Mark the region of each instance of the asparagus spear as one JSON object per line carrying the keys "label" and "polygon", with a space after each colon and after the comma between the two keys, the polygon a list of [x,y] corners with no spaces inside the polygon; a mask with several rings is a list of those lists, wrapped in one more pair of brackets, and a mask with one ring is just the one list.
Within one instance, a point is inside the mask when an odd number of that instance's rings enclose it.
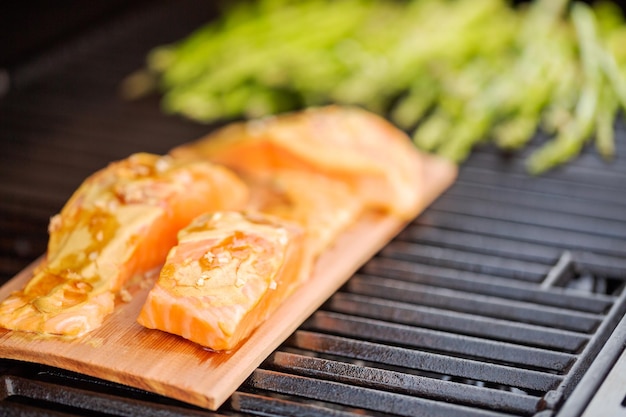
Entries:
{"label": "asparagus spear", "polygon": [[607,160],[612,159],[615,153],[614,124],[618,109],[619,104],[614,92],[605,83],[600,93],[600,102],[598,106],[598,111],[596,115],[596,138],[595,145],[600,155]]}
{"label": "asparagus spear", "polygon": [[574,118],[561,129],[555,139],[547,143],[529,157],[527,164],[529,171],[535,175],[546,171],[569,160],[579,154],[582,148],[593,132],[595,119],[597,115],[603,80],[598,60],[600,51],[595,19],[592,9],[583,3],[574,3],[572,10],[572,20],[575,27],[580,49],[581,64],[584,76],[583,84],[579,99],[574,112]]}

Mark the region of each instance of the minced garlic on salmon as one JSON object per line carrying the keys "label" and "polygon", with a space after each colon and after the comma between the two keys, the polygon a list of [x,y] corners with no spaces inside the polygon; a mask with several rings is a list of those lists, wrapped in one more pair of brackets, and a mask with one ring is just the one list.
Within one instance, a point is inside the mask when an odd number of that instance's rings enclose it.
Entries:
{"label": "minced garlic on salmon", "polygon": [[241,209],[248,201],[248,188],[236,175],[226,168],[206,162],[183,162],[171,157],[141,153],[111,164],[86,179],[71,197],[58,215],[51,219],[49,227],[50,236],[45,260],[34,272],[33,276],[23,289],[12,294],[0,304],[0,326],[9,329],[68,336],[80,336],[100,326],[105,316],[113,311],[116,294],[132,276],[146,272],[162,264],[169,250],[176,242],[176,234],[196,216],[208,210]]}
{"label": "minced garlic on salmon", "polygon": [[216,351],[232,350],[277,309],[281,303],[310,273],[311,259],[305,248],[303,232],[299,226],[275,217],[259,213],[227,211],[203,214],[180,232],[178,245],[172,249],[156,283],[150,292],[138,318],[138,322],[147,328],[158,329],[181,336]]}

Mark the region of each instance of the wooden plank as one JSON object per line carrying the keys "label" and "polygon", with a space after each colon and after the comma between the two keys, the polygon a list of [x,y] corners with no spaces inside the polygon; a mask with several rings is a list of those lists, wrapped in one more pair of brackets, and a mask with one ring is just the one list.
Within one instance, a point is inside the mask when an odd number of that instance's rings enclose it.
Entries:
{"label": "wooden plank", "polygon": [[[39,363],[78,372],[142,389],[215,410],[231,395],[259,364],[291,334],[361,266],[392,239],[406,225],[401,220],[381,214],[368,213],[340,237],[334,246],[318,259],[310,279],[289,298],[278,310],[235,350],[230,352],[213,352],[180,337],[156,330],[148,330],[135,322],[147,294],[152,279],[127,288],[133,298],[128,302],[119,304],[100,328],[78,339],[66,339],[0,329],[0,357]],[[417,191],[424,195],[422,210],[438,197],[456,178],[456,167],[440,159],[425,155],[423,170],[425,188]],[[4,299],[10,292],[22,288],[32,274],[33,264],[0,288],[0,299]]]}

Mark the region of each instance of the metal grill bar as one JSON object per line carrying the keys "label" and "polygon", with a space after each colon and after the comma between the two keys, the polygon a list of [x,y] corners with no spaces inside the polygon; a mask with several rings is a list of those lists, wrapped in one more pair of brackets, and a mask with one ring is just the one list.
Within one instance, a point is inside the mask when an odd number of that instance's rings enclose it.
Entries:
{"label": "metal grill bar", "polygon": [[554,264],[559,257],[561,251],[557,248],[513,240],[467,233],[455,230],[445,230],[424,225],[417,227],[408,227],[399,234],[396,240],[449,248],[472,252],[487,254],[492,256],[510,258],[542,264]]}
{"label": "metal grill bar", "polygon": [[[591,152],[580,155],[574,164],[570,164],[553,171],[548,174],[551,179],[563,181],[572,181],[583,184],[592,184],[599,183],[612,184],[618,188],[620,187],[620,173],[626,172],[623,166],[616,164],[611,164],[610,169],[606,169],[607,164]],[[523,149],[513,154],[503,155],[497,150],[487,147],[476,149],[472,156],[472,160],[467,162],[464,166],[485,170],[498,171],[505,170],[510,173],[523,176],[527,176],[526,159],[533,149]],[[623,135],[624,131],[623,121],[618,120],[615,126],[617,136]],[[616,149],[618,153],[624,150],[623,144],[617,142]]]}
{"label": "metal grill bar", "polygon": [[416,415],[438,417],[486,417],[505,416],[506,414],[498,413],[436,401],[401,394],[361,387],[335,382],[258,369],[252,374],[247,383],[256,389],[260,389],[305,397],[311,399],[328,401],[349,406],[366,408],[372,410],[400,416],[412,416]]}
{"label": "metal grill bar", "polygon": [[621,183],[614,180],[613,187],[609,186],[605,177],[600,181],[587,182],[581,181],[577,178],[557,179],[548,176],[543,178],[538,182],[536,178],[520,173],[510,173],[505,176],[494,176],[492,170],[469,165],[465,165],[462,171],[462,182],[457,185],[459,186],[466,182],[475,183],[501,188],[520,190],[529,190],[555,196],[574,196],[580,200],[587,200],[593,204],[613,204],[621,206],[626,205],[626,195],[618,192],[621,188]]}
{"label": "metal grill bar", "polygon": [[[555,409],[560,406],[564,399],[570,395],[591,364],[605,344],[610,335],[616,328],[619,322],[623,319],[626,312],[626,291],[623,291],[620,300],[614,304],[607,313],[605,318],[595,331],[595,335],[585,347],[576,361],[572,366],[562,384],[553,392],[545,398],[549,404],[550,408]],[[626,344],[626,340],[622,339],[622,343]]]}
{"label": "metal grill bar", "polygon": [[457,213],[513,222],[559,229],[570,230],[592,235],[615,237],[623,237],[626,233],[626,219],[622,220],[603,219],[596,217],[591,217],[586,214],[573,214],[543,209],[539,207],[528,208],[517,204],[517,202],[508,202],[490,201],[488,205],[483,201],[472,198],[452,196],[445,199],[440,199],[432,205],[432,209],[453,213]]}
{"label": "metal grill bar", "polygon": [[428,328],[510,342],[525,345],[552,349],[572,353],[576,353],[588,340],[589,338],[577,333],[524,324],[519,322],[487,318],[476,315],[464,314],[445,310],[423,307],[418,303],[404,303],[376,298],[344,293],[337,293],[328,304],[328,308],[338,312],[406,324],[423,326]]}
{"label": "metal grill bar", "polygon": [[545,265],[503,257],[470,252],[442,247],[397,241],[393,241],[380,252],[383,256],[415,262],[421,262],[475,272],[513,278],[526,281],[540,282],[550,269],[550,265]]}
{"label": "metal grill bar", "polygon": [[[561,409],[559,415],[563,417],[576,417],[580,416],[580,410],[585,409],[583,417],[591,417],[599,415],[606,415],[623,417],[626,412],[626,347],[623,339],[626,335],[626,317],[623,317],[614,331],[615,335],[623,337],[615,337],[607,341],[598,356],[572,394]],[[597,389],[599,394],[593,396]]]}
{"label": "metal grill bar", "polygon": [[[355,417],[354,410],[345,410],[349,407],[334,406],[337,408],[323,407],[285,399],[278,396],[254,394],[243,392],[236,392],[231,398],[229,406],[236,410],[252,415],[269,416],[280,416],[325,417]],[[372,415],[374,414],[362,409],[361,415]]]}
{"label": "metal grill bar", "polygon": [[601,316],[585,313],[568,311],[556,308],[474,294],[468,295],[467,293],[443,288],[432,287],[375,277],[359,276],[347,283],[350,291],[367,295],[373,295],[384,294],[386,298],[414,304],[431,306],[497,318],[501,318],[526,323],[542,325],[567,330],[589,333],[603,320]]}
{"label": "metal grill bar", "polygon": [[[543,264],[554,264],[559,259],[563,252],[563,248],[548,246],[541,243],[520,241],[516,238],[496,237],[460,231],[429,227],[426,223],[430,220],[425,216],[424,222],[417,227],[408,227],[398,237],[398,241],[406,241],[423,245],[433,251],[437,248],[449,248],[464,252],[473,253],[483,254],[494,257],[527,261]],[[623,257],[619,257],[585,251],[574,251],[575,265],[578,269],[591,269],[599,273],[619,276],[626,268],[626,261]],[[625,245],[621,244],[616,250]]]}
{"label": "metal grill bar", "polygon": [[[144,402],[131,397],[127,398],[103,394],[95,395],[91,392],[77,388],[58,385],[14,376],[3,377],[0,395],[5,399],[10,398],[13,402],[6,407],[21,416],[27,415],[28,409],[35,415],[37,405],[41,406],[47,403],[55,405],[57,409],[61,408],[64,412],[51,415],[68,415],[81,414],[87,411],[94,413],[104,413],[108,415],[129,416],[139,416],[148,415],[156,417],[199,417],[208,415],[204,410],[191,410],[183,407],[165,406],[155,406],[153,402]],[[18,398],[23,398],[30,407],[26,408],[19,402]]]}
{"label": "metal grill bar", "polygon": [[437,286],[456,290],[471,294],[475,293],[540,304],[599,314],[605,311],[612,304],[613,298],[599,294],[583,294],[558,288],[540,289],[528,284],[495,277],[463,272],[453,269],[437,267],[426,264],[393,260],[377,257],[368,262],[362,269],[364,273],[432,286]]}
{"label": "metal grill bar", "polygon": [[281,352],[277,352],[269,358],[267,365],[276,370],[284,372],[293,372],[304,376],[346,383],[416,396],[441,400],[451,403],[471,405],[489,409],[510,409],[513,413],[528,414],[534,412],[537,408],[540,398],[502,390],[496,390],[484,387],[425,377],[399,372],[369,367]]}
{"label": "metal grill bar", "polygon": [[[624,239],[602,236],[595,236],[570,230],[554,229],[541,226],[523,224],[494,219],[483,218],[457,213],[448,213],[434,210],[428,213],[427,224],[435,224],[444,229],[458,230],[464,232],[516,240],[544,245],[548,245],[562,249],[580,250],[594,252],[598,251],[604,254],[621,257],[626,256],[626,246]],[[418,218],[417,224],[421,224],[423,220]]]}
{"label": "metal grill bar", "polygon": [[480,200],[489,204],[496,202],[506,203],[531,209],[537,209],[544,212],[566,213],[610,220],[622,221],[626,220],[626,216],[623,206],[618,204],[596,204],[593,211],[589,210],[589,201],[568,195],[555,195],[538,192],[532,189],[520,190],[507,187],[496,188],[485,184],[465,182],[461,182],[449,189],[449,195]]}
{"label": "metal grill bar", "polygon": [[330,312],[318,311],[304,327],[320,331],[344,335],[361,339],[377,341],[397,346],[427,349],[438,352],[443,352],[460,357],[478,358],[495,363],[515,364],[519,366],[563,372],[575,359],[573,355],[489,340],[417,327],[410,326]]}
{"label": "metal grill bar", "polygon": [[502,365],[417,350],[365,341],[303,330],[299,330],[288,340],[287,345],[293,347],[322,354],[330,355],[393,366],[446,376],[475,380],[526,390],[545,392],[556,387],[562,381],[562,377],[552,373]]}

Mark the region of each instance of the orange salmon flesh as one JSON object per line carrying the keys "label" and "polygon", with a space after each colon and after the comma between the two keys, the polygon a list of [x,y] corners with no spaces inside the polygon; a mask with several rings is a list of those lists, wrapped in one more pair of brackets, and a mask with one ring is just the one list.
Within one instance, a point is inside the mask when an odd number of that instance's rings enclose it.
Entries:
{"label": "orange salmon flesh", "polygon": [[406,134],[381,117],[356,107],[327,106],[256,120],[231,124],[197,141],[177,147],[169,153],[180,158],[204,158],[242,172],[264,172],[284,169],[308,171],[336,179],[351,187],[357,197],[370,208],[381,210],[404,219],[410,219],[423,205],[422,194],[415,191],[422,188],[423,159]]}
{"label": "orange salmon flesh", "polygon": [[303,230],[296,225],[271,216],[255,213],[229,212],[212,213],[200,216],[179,233],[179,243],[171,251],[156,283],[150,292],[138,318],[138,322],[147,328],[158,329],[181,336],[216,351],[226,351],[234,348],[277,309],[285,298],[310,274],[310,258],[305,249]]}
{"label": "orange salmon flesh", "polygon": [[45,261],[37,268],[25,288],[12,294],[0,304],[0,326],[8,329],[67,336],[80,336],[100,326],[105,317],[114,310],[116,294],[130,278],[162,265],[169,250],[175,244],[178,231],[201,213],[210,210],[242,208],[248,201],[248,188],[236,175],[226,168],[202,161],[184,162],[151,154],[141,153],[112,164],[85,180],[68,201],[59,214],[52,218],[49,227],[50,237]]}
{"label": "orange salmon flesh", "polygon": [[120,292],[131,278],[161,267],[158,280],[150,291],[137,321],[147,328],[169,332],[218,351],[235,349],[307,278],[317,257],[332,247],[337,237],[368,211],[379,211],[407,222],[424,207],[424,160],[406,134],[379,116],[355,107],[326,106],[262,119],[230,124],[195,142],[176,147],[165,156],[141,153],[111,164],[86,179],[50,223],[50,237],[45,259],[36,269],[27,285],[0,303],[0,327],[29,332],[76,337],[98,328],[122,298]]}

